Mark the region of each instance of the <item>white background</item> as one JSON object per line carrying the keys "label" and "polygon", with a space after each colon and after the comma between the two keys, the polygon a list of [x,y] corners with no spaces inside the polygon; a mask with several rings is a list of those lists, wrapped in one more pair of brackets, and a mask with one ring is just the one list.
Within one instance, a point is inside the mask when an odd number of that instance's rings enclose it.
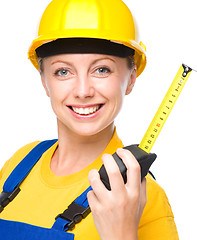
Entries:
{"label": "white background", "polygon": [[[125,99],[125,104],[116,122],[119,134],[125,144],[139,143],[154,115],[181,64],[184,63],[197,70],[197,35],[196,31],[197,19],[195,0],[167,0],[163,1],[149,0],[125,0],[126,4],[130,7],[137,21],[140,33],[140,38],[147,48],[148,63],[146,69],[138,79],[132,94]],[[36,33],[37,26],[41,15],[49,0],[34,0],[30,1],[24,0],[1,1],[0,6],[0,101],[1,116],[0,121],[1,147],[0,166],[1,168],[5,161],[19,148],[32,141],[48,139],[57,137],[56,128],[56,121],[51,109],[49,101],[45,94],[40,81],[39,75],[27,58],[27,50]],[[196,152],[197,116],[196,112],[197,94],[197,73],[193,71],[190,77],[152,150],[158,157],[151,170],[155,175],[159,184],[165,189],[172,207],[180,237],[184,240],[196,238],[196,219],[197,209],[196,178],[197,156]]]}

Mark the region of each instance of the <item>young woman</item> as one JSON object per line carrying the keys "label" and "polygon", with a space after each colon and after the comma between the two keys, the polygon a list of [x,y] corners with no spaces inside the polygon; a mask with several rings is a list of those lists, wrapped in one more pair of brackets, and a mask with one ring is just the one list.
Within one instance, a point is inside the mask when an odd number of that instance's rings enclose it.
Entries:
{"label": "young woman", "polygon": [[[41,79],[47,95],[50,99],[53,110],[57,118],[58,134],[58,141],[56,141],[38,157],[39,161],[32,167],[25,179],[19,183],[20,193],[18,190],[12,201],[7,206],[6,189],[8,188],[6,180],[13,175],[18,180],[19,171],[15,175],[11,173],[28,154],[33,149],[41,143],[35,142],[27,145],[18,151],[3,167],[0,177],[0,186],[5,192],[0,196],[2,200],[0,218],[0,234],[5,236],[5,239],[40,239],[95,239],[109,240],[130,239],[128,240],[145,239],[178,239],[172,211],[165,194],[161,188],[149,174],[141,181],[140,167],[134,156],[127,150],[122,149],[123,145],[117,134],[114,121],[120,110],[125,96],[131,93],[137,77],[143,70],[146,64],[146,57],[142,42],[138,44],[135,39],[135,27],[131,13],[124,3],[120,0],[53,0],[46,9],[41,19],[38,36],[33,42],[29,50],[29,57],[36,68],[40,71]],[[86,193],[91,212],[73,229],[64,224],[65,218],[59,215],[79,196],[87,189],[90,184],[92,188]],[[127,166],[127,182],[125,185],[118,167],[112,156],[115,151]],[[109,192],[100,179],[98,171],[103,163],[108,173],[111,188]],[[75,200],[75,208],[80,208]]]}

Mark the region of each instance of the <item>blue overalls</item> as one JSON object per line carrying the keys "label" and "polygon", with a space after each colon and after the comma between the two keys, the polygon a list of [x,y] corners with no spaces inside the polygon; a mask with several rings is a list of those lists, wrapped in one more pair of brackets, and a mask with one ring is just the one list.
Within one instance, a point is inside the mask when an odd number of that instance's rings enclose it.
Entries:
{"label": "blue overalls", "polygon": [[[52,228],[44,228],[20,222],[4,220],[0,218],[0,237],[3,236],[3,240],[12,240],[10,239],[19,240],[41,240],[74,240],[74,233],[68,233],[67,231],[72,229],[76,223],[78,223],[90,213],[90,209],[87,198],[87,193],[92,190],[91,185],[77,198],[71,203],[65,211],[57,216],[53,225]],[[30,151],[27,155],[15,168],[9,176],[5,182],[3,187],[3,191],[0,195],[0,212],[15,198],[20,191],[19,187],[22,182],[27,176],[33,167],[38,161],[44,152],[48,150],[51,146],[57,142],[57,139],[40,142],[32,151]],[[136,145],[131,145],[123,148],[130,150],[134,155],[138,161],[140,165],[141,169],[141,177],[142,179],[146,176],[149,171],[150,174],[149,168],[156,158],[156,154],[146,153]],[[106,171],[103,171],[105,166],[102,166],[99,172],[101,177],[101,179],[107,188],[110,189],[108,177]],[[125,166],[120,159],[120,162],[116,153],[112,155],[117,163],[120,169],[126,170]],[[124,180],[126,180],[126,171],[123,171]]]}
{"label": "blue overalls", "polygon": [[[76,223],[80,222],[84,218],[90,213],[89,205],[87,199],[87,193],[93,188],[89,187],[77,198],[71,203],[65,211],[57,216],[53,225],[52,228],[45,228],[32,225],[20,222],[4,220],[0,218],[0,240],[2,236],[4,240],[56,240],[74,240],[74,234],[66,232],[74,227]],[[3,191],[0,195],[0,212],[15,198],[20,191],[19,186],[29,173],[33,167],[38,161],[44,152],[48,150],[58,140],[56,139],[41,142],[27,154],[27,155],[15,168],[5,182],[3,187]]]}

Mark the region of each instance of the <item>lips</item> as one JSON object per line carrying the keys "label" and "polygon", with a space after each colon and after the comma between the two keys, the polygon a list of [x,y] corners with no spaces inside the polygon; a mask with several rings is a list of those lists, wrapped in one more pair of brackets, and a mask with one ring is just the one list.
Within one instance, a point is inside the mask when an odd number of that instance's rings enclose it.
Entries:
{"label": "lips", "polygon": [[96,104],[98,105],[86,106],[69,106],[70,109],[77,114],[84,116],[90,115],[95,113],[96,112],[101,108],[103,104]]}

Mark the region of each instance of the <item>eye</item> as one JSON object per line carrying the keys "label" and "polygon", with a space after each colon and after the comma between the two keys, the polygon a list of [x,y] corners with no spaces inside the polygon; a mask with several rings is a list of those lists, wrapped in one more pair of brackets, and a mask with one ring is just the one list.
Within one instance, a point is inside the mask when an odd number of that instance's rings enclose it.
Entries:
{"label": "eye", "polygon": [[96,70],[97,73],[102,74],[110,73],[111,72],[109,68],[103,67],[99,68]]}
{"label": "eye", "polygon": [[56,76],[65,77],[63,76],[68,76],[69,71],[66,69],[57,69],[54,74]]}

